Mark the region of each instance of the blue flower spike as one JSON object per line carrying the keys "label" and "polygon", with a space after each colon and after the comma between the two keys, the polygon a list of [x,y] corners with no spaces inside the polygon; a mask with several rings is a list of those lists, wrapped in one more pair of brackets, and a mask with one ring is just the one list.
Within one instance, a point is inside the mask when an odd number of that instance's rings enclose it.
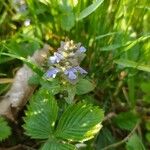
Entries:
{"label": "blue flower spike", "polygon": [[54,52],[54,55],[49,57],[50,64],[52,68],[47,71],[46,73],[46,77],[49,78],[55,78],[58,72],[60,72],[60,75],[65,75],[65,78],[67,78],[69,82],[73,83],[72,84],[76,83],[77,80],[78,82],[78,76],[79,74],[83,75],[87,74],[87,71],[86,71],[79,66],[81,61],[82,61],[85,55],[86,49],[84,46],[81,46],[81,43],[73,44],[75,43],[71,40],[72,41],[61,42],[60,46],[57,50],[57,52]]}

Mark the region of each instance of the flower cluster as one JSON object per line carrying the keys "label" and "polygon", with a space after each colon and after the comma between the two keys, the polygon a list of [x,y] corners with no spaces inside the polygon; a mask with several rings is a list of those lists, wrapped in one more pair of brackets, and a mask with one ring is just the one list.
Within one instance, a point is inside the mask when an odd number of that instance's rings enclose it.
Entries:
{"label": "flower cluster", "polygon": [[87,74],[87,72],[79,66],[80,63],[83,59],[85,57],[85,53],[86,51],[85,47],[81,46],[81,43],[76,44],[71,40],[72,41],[62,42],[60,48],[57,49],[57,52],[54,52],[54,55],[49,57],[49,61],[50,67],[48,71],[46,73],[46,77],[49,78],[55,78],[58,73],[60,73],[60,75],[67,79],[72,83],[78,79],[78,75],[80,74],[81,75]]}

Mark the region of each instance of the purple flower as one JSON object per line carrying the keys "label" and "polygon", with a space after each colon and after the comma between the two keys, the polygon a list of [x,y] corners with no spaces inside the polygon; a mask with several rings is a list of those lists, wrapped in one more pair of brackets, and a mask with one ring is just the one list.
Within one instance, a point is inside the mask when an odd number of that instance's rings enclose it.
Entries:
{"label": "purple flower", "polygon": [[87,74],[87,71],[86,71],[79,66],[78,66],[74,68],[76,68],[76,70],[77,70],[82,74]]}
{"label": "purple flower", "polygon": [[52,55],[49,59],[52,64],[57,63],[59,63],[61,59],[62,60],[63,59],[63,55],[59,54],[61,53],[55,52],[53,57]]}
{"label": "purple flower", "polygon": [[86,48],[82,46],[77,50],[77,51],[81,53],[82,53],[86,52]]}
{"label": "purple flower", "polygon": [[71,80],[75,80],[77,77],[76,72],[77,74],[77,70],[75,68],[71,68],[67,70],[65,70],[64,74],[69,76],[67,77]]}
{"label": "purple flower", "polygon": [[65,70],[64,74],[67,75],[70,80],[75,80],[77,77],[77,72],[79,72],[81,74],[87,74],[87,72],[79,66],[77,66],[72,68],[71,68],[67,70]]}
{"label": "purple flower", "polygon": [[51,78],[55,78],[57,73],[60,71],[58,68],[53,68],[49,70],[46,72],[46,77]]}
{"label": "purple flower", "polygon": [[51,68],[46,72],[45,76],[48,78],[55,78],[58,72],[59,72],[61,76],[62,74],[69,80],[69,82],[73,83],[73,84],[77,82],[78,76],[79,75],[83,76],[83,75],[87,74],[87,72],[79,66],[80,62],[84,59],[86,50],[87,49],[83,46],[81,46],[81,43],[76,44],[71,40],[72,41],[62,42],[61,41],[60,47],[56,50],[58,51],[54,53],[53,56],[49,57],[49,60]]}

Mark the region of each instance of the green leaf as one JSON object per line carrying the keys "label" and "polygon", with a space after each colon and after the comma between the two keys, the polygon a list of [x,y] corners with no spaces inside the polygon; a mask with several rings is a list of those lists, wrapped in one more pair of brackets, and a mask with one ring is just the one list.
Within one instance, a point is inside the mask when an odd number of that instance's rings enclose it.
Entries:
{"label": "green leaf", "polygon": [[144,82],[141,84],[141,88],[144,93],[149,94],[150,90],[150,82]]}
{"label": "green leaf", "polygon": [[58,107],[56,102],[54,98],[48,90],[42,89],[41,90],[37,92],[35,96],[31,99],[30,104],[28,107],[28,109],[26,112],[26,117],[24,118],[25,122],[25,125],[23,126],[25,130],[25,133],[33,138],[38,139],[45,139],[49,137],[53,132],[56,119],[57,119]]}
{"label": "green leaf", "polygon": [[146,150],[141,140],[137,134],[133,134],[130,138],[126,144],[126,149],[129,150]]}
{"label": "green leaf", "polygon": [[56,79],[48,80],[42,79],[40,82],[40,83],[42,86],[42,88],[46,89],[52,93],[54,95],[59,93],[61,89],[61,87],[58,80]]}
{"label": "green leaf", "polygon": [[94,84],[89,81],[85,79],[82,79],[77,83],[76,88],[76,94],[79,95],[85,94],[90,92],[94,90],[95,87]]}
{"label": "green leaf", "polygon": [[18,56],[24,57],[28,57],[28,56],[33,54],[33,52],[40,48],[39,45],[39,43],[37,41],[29,39],[31,40],[29,41],[27,41],[23,42],[23,40],[20,42],[16,42],[16,39],[14,39],[10,41],[11,42],[6,45],[3,45],[8,49],[10,53],[16,54]]}
{"label": "green leaf", "polygon": [[143,101],[147,103],[147,104],[150,103],[150,91],[149,93],[150,89],[150,82],[145,83],[144,81],[141,85],[141,87],[142,91],[146,94],[143,95]]}
{"label": "green leaf", "polygon": [[119,32],[111,32],[101,35],[95,37],[95,40],[99,40],[105,37],[110,36],[117,34],[119,34]]}
{"label": "green leaf", "polygon": [[6,63],[10,61],[14,60],[14,58],[6,57],[0,56],[0,64]]}
{"label": "green leaf", "polygon": [[65,12],[67,13],[63,13],[61,16],[61,25],[62,29],[66,30],[67,31],[68,31],[74,26],[75,22],[75,17],[73,12]]}
{"label": "green leaf", "polygon": [[144,71],[149,72],[150,72],[150,66],[144,64],[138,63],[134,61],[122,59],[118,59],[118,60],[113,61],[117,64],[127,67],[129,67]]}
{"label": "green leaf", "polygon": [[129,100],[131,104],[132,107],[134,107],[136,103],[135,92],[136,94],[135,89],[135,78],[133,77],[129,77],[128,80],[128,90]]}
{"label": "green leaf", "polygon": [[5,140],[3,139],[9,138],[7,137],[11,134],[11,130],[6,121],[1,117],[0,118],[0,141]]}
{"label": "green leaf", "polygon": [[139,118],[134,113],[130,112],[123,112],[121,113],[114,118],[113,120],[116,125],[122,129],[129,130],[129,131],[133,129],[139,120]]}
{"label": "green leaf", "polygon": [[114,50],[119,48],[123,48],[124,53],[125,52],[129,50],[139,43],[142,42],[143,42],[148,39],[150,38],[150,36],[149,35],[145,35],[143,36],[142,36],[139,38],[132,41],[128,41],[124,43],[119,44],[117,43],[107,46],[101,48],[101,51],[109,51]]}
{"label": "green leaf", "polygon": [[76,150],[75,146],[72,145],[67,143],[60,143],[59,141],[53,140],[48,140],[43,146],[41,149],[42,150]]}
{"label": "green leaf", "polygon": [[59,121],[58,124],[55,135],[60,138],[73,141],[85,141],[94,137],[95,134],[100,130],[101,126],[101,124],[100,124],[104,116],[103,111],[97,107],[89,104],[83,103],[79,103],[74,105],[69,106],[65,112],[64,112]]}
{"label": "green leaf", "polygon": [[0,53],[2,55],[7,56],[18,59],[22,61],[30,68],[39,75],[42,76],[44,73],[42,69],[30,60],[23,57],[8,53]]}
{"label": "green leaf", "polygon": [[146,133],[145,137],[148,142],[150,143],[150,132]]}
{"label": "green leaf", "polygon": [[98,0],[86,8],[81,12],[80,13],[78,17],[77,16],[77,21],[78,21],[86,17],[92,13],[102,4],[104,0]]}
{"label": "green leaf", "polygon": [[126,45],[115,43],[117,44],[112,44],[108,46],[101,47],[100,50],[103,51],[110,51],[120,48],[127,46]]}
{"label": "green leaf", "polygon": [[146,128],[149,132],[150,130],[150,120],[147,120],[146,123]]}

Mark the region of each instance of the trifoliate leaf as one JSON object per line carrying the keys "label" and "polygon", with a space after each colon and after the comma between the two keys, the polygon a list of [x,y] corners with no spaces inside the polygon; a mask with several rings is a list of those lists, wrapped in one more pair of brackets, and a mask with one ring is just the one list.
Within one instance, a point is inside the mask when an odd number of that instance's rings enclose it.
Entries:
{"label": "trifoliate leaf", "polygon": [[95,87],[94,84],[89,81],[85,79],[82,79],[77,83],[76,90],[77,95],[80,95],[88,93],[94,90]]}
{"label": "trifoliate leaf", "polygon": [[75,146],[72,145],[67,143],[60,143],[59,141],[53,140],[48,140],[43,146],[41,149],[42,150],[76,150]]}
{"label": "trifoliate leaf", "polygon": [[0,141],[5,140],[3,139],[9,138],[7,137],[11,134],[11,130],[6,121],[1,117],[0,118]]}
{"label": "trifoliate leaf", "polygon": [[102,110],[97,107],[90,104],[83,103],[79,103],[74,105],[69,106],[65,112],[64,112],[59,121],[58,124],[56,131],[56,137],[62,138],[67,140],[76,141],[85,141],[94,137],[95,134],[100,130],[101,126],[101,124],[100,124],[102,120],[104,115]]}
{"label": "trifoliate leaf", "polygon": [[28,107],[28,109],[26,112],[26,117],[24,118],[25,122],[24,129],[25,129],[25,133],[33,138],[38,139],[45,139],[49,137],[49,135],[51,135],[54,129],[55,122],[57,118],[58,108],[57,104],[54,98],[48,90],[43,89],[38,92],[37,92],[35,96],[31,99],[30,104]]}

